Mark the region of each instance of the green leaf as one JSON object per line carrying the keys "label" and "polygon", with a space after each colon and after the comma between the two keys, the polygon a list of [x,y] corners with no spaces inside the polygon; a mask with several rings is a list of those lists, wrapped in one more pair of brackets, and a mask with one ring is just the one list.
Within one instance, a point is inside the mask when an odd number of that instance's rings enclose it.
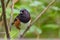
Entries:
{"label": "green leaf", "polygon": [[44,25],[45,28],[49,28],[56,29],[60,27],[56,24],[48,24]]}
{"label": "green leaf", "polygon": [[42,32],[42,30],[37,27],[33,25],[28,32],[34,32],[36,30],[38,33],[39,34],[43,33]]}
{"label": "green leaf", "polygon": [[31,3],[30,6],[35,6],[42,5],[44,3],[37,1],[35,1]]}

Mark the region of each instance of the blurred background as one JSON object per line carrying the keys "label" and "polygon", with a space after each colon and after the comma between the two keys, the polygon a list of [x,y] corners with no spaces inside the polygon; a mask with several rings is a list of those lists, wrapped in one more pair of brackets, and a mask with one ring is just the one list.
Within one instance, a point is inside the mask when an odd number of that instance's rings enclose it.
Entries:
{"label": "blurred background", "polygon": [[[26,38],[60,38],[60,0],[56,0],[56,1],[45,13],[41,16],[39,20],[37,20],[37,23],[36,21],[24,36]],[[19,14],[21,9],[24,8],[28,10],[30,13],[32,22],[36,17],[37,15],[41,13],[41,11],[53,0],[14,0],[14,6],[13,13],[13,17],[12,21],[14,21],[14,18]],[[5,38],[5,29],[4,25],[3,20],[1,20],[2,19],[1,14],[2,16],[2,12],[1,1],[0,1],[0,38]],[[23,24],[20,26],[24,28],[20,30],[20,32],[17,30],[14,25],[12,25],[10,34],[11,38],[17,38],[19,34],[19,33],[24,31],[24,29],[25,25]],[[9,26],[11,12],[11,2],[13,1],[10,1],[6,9],[6,15],[8,24]],[[7,2],[7,1],[8,0],[4,1]]]}

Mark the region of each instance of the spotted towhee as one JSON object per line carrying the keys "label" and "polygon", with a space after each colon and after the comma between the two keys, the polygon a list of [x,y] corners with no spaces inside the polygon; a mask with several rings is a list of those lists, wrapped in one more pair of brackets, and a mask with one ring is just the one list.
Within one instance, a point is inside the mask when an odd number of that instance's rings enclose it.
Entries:
{"label": "spotted towhee", "polygon": [[20,27],[19,26],[21,22],[24,23],[28,23],[30,20],[31,19],[30,14],[26,9],[21,9],[19,14],[18,15],[15,19],[13,23],[12,22],[12,26],[13,24],[17,27],[16,28],[20,30]]}

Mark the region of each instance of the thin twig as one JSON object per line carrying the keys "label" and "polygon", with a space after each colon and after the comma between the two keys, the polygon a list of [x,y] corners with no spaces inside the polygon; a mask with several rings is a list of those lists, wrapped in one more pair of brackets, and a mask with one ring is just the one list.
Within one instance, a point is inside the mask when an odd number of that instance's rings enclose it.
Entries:
{"label": "thin twig", "polygon": [[7,0],[6,7],[8,6],[10,0]]}
{"label": "thin twig", "polygon": [[55,1],[56,0],[52,0],[44,10],[39,14],[33,22],[30,23],[32,24],[29,24],[25,31],[20,35],[20,37],[21,39],[24,35],[30,28],[41,16],[48,10],[46,9],[50,9],[49,8]]}
{"label": "thin twig", "polygon": [[[8,6],[10,0],[7,0],[6,7]],[[0,21],[2,21],[2,15],[1,13]]]}
{"label": "thin twig", "polygon": [[7,38],[11,38],[10,37],[7,24],[6,17],[6,12],[4,0],[1,0],[2,8],[2,13],[4,22],[6,33]]}
{"label": "thin twig", "polygon": [[13,17],[13,13],[14,5],[14,0],[11,0],[12,4],[11,2],[11,10],[10,21],[9,26],[11,31],[11,26]]}

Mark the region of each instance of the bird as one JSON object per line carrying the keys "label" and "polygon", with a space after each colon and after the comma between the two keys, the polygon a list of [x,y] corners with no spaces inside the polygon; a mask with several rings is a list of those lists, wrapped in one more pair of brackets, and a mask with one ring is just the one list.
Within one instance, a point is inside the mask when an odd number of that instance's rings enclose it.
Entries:
{"label": "bird", "polygon": [[21,25],[21,21],[23,23],[29,23],[27,22],[31,21],[31,17],[29,11],[26,9],[21,9],[19,14],[17,15],[12,24],[13,25],[14,24],[19,31],[20,29],[20,27],[19,26]]}

